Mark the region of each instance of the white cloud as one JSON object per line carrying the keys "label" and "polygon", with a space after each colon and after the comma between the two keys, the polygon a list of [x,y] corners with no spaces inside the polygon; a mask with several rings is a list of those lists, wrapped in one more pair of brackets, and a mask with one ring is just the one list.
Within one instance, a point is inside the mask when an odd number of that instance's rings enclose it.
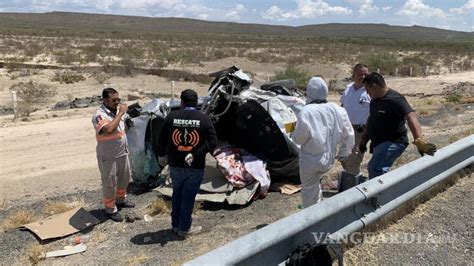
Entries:
{"label": "white cloud", "polygon": [[392,6],[384,6],[386,7],[382,7],[382,9],[385,13],[386,12],[392,9]]}
{"label": "white cloud", "polygon": [[449,12],[454,14],[463,15],[472,15],[474,11],[474,0],[470,0],[465,4],[459,8],[453,8],[449,9]]}
{"label": "white cloud", "polygon": [[373,0],[367,0],[360,6],[359,13],[362,15],[366,15],[370,14],[375,13],[379,10],[379,8],[373,4]]}
{"label": "white cloud", "polygon": [[264,12],[262,14],[262,18],[264,19],[271,20],[284,21],[298,18],[291,12],[286,12],[278,7],[274,5],[272,6]]}
{"label": "white cloud", "polygon": [[401,8],[396,14],[398,15],[405,16],[413,18],[441,18],[443,19],[447,17],[447,14],[442,10],[441,9],[432,7],[423,3],[423,0],[408,0]]}
{"label": "white cloud", "polygon": [[242,14],[244,14],[248,12],[248,10],[244,5],[240,4],[236,4],[234,8],[228,11],[224,16],[224,17],[235,20],[239,20],[240,19]]}
{"label": "white cloud", "polygon": [[353,5],[358,8],[359,8],[358,13],[362,16],[364,16],[375,13],[379,11],[379,6],[378,8],[375,4],[374,6],[373,0],[347,0],[345,1]]}
{"label": "white cloud", "polygon": [[275,20],[282,21],[300,19],[310,19],[327,15],[349,15],[353,11],[345,7],[339,6],[332,6],[325,2],[321,0],[295,0],[297,4],[297,9],[289,11],[285,11],[275,5],[272,6],[268,9],[262,13],[262,18],[270,20]]}

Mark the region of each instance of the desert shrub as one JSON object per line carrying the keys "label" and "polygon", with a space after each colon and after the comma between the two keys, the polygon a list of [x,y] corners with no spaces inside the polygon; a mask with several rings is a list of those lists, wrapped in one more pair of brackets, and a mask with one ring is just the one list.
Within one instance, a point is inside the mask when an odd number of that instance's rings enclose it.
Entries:
{"label": "desert shrub", "polygon": [[382,53],[377,53],[365,54],[359,57],[358,61],[363,63],[368,66],[370,71],[377,71],[378,68],[381,74],[388,75],[393,75],[396,69],[400,63],[397,58],[395,54],[387,52]]}
{"label": "desert shrub", "polygon": [[37,219],[34,214],[31,213],[31,211],[22,210],[18,210],[7,217],[4,220],[1,227],[3,231],[14,229],[21,226],[32,222],[36,220]]}
{"label": "desert shrub", "polygon": [[65,71],[63,72],[56,72],[54,77],[50,80],[53,81],[55,81],[60,83],[63,84],[72,84],[78,82],[83,81],[86,79],[83,75],[74,73],[69,71]]}
{"label": "desert shrub", "polygon": [[92,76],[99,84],[104,84],[109,78],[110,80],[110,75],[106,73],[100,72],[96,72],[98,73],[93,73]]}
{"label": "desert shrub", "polygon": [[163,68],[167,66],[168,64],[168,62],[166,60],[162,59],[157,59],[153,61],[152,67],[159,68]]}
{"label": "desert shrub", "polygon": [[64,64],[68,65],[74,63],[72,62],[77,62],[81,61],[81,58],[79,54],[73,53],[70,49],[66,49],[68,50],[56,52],[56,55],[55,53],[57,63],[62,64]]}
{"label": "desert shrub", "polygon": [[84,58],[86,62],[96,62],[98,59],[98,55],[100,55],[102,51],[102,45],[101,45],[97,43],[92,45],[84,47],[82,49],[85,54],[85,58]]}
{"label": "desert shrub", "polygon": [[27,82],[22,82],[12,85],[10,88],[11,91],[16,91],[19,99],[18,104],[18,109],[20,116],[25,118],[29,118],[31,113],[37,110],[39,105],[48,102],[50,98],[56,95],[56,90],[48,85],[31,81]]}
{"label": "desert shrub", "polygon": [[271,79],[273,81],[279,80],[290,79],[294,80],[297,87],[301,88],[305,88],[305,87],[307,83],[310,78],[309,72],[306,70],[299,67],[297,67],[293,65],[288,65],[284,70],[276,73]]}
{"label": "desert shrub", "polygon": [[462,96],[458,94],[454,94],[456,93],[452,94],[451,94],[446,97],[446,100],[449,102],[455,103],[459,103],[461,100]]}
{"label": "desert shrub", "polygon": [[35,42],[28,42],[28,43],[25,47],[25,48],[24,52],[26,56],[30,57],[34,57],[42,53],[43,52],[43,48]]}
{"label": "desert shrub", "polygon": [[120,64],[124,67],[122,75],[127,76],[133,75],[134,71],[136,67],[136,65],[134,61],[130,58],[128,57],[124,57],[120,62]]}
{"label": "desert shrub", "polygon": [[468,57],[469,58],[465,58],[462,62],[462,69],[460,70],[471,70],[472,64],[472,59]]}

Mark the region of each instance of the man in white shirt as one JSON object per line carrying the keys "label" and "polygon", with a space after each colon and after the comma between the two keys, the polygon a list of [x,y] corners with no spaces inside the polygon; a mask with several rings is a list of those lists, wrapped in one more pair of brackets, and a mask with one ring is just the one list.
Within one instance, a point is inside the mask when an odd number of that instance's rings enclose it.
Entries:
{"label": "man in white shirt", "polygon": [[292,140],[297,144],[301,145],[299,157],[299,168],[302,190],[302,195],[303,207],[306,208],[320,201],[322,198],[321,194],[320,181],[322,175],[331,169],[336,158],[342,160],[349,156],[354,145],[354,133],[346,111],[335,103],[327,102],[328,88],[324,80],[319,77],[313,77],[308,83],[306,93],[307,100],[306,104],[298,115],[295,129],[291,136]]}
{"label": "man in white shirt", "polygon": [[[368,66],[362,64],[356,64],[353,69],[353,77],[354,82],[348,84],[346,89],[340,99],[341,104],[346,110],[354,130],[356,144],[360,143],[361,135],[365,128],[369,114],[370,102],[371,100],[363,84],[363,78],[369,74]],[[346,161],[341,161],[344,170],[349,173],[356,175],[360,174],[360,167],[363,160],[364,153],[359,152],[357,144],[355,145],[350,156],[348,157]]]}

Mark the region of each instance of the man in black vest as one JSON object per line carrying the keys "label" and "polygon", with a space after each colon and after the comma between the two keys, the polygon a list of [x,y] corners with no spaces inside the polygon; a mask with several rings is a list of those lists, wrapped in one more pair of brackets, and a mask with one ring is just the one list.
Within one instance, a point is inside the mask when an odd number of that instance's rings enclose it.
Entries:
{"label": "man in black vest", "polygon": [[405,97],[396,91],[387,87],[384,78],[380,74],[373,72],[365,77],[363,82],[366,89],[371,98],[369,119],[368,117],[367,127],[359,144],[359,150],[365,153],[367,143],[369,139],[371,140],[370,151],[373,155],[368,164],[369,179],[382,175],[389,171],[394,162],[404,151],[408,145],[407,129],[404,122],[407,122],[414,139],[414,143],[422,157],[425,153],[433,156],[436,151],[436,146],[423,140],[422,135],[421,127],[416,114],[407,101]]}
{"label": "man in black vest", "polygon": [[215,130],[209,117],[197,109],[198,96],[195,91],[189,89],[181,92],[181,109],[170,113],[165,119],[159,138],[158,156],[161,165],[165,164],[165,155],[169,164],[173,188],[172,201],[172,230],[180,236],[184,237],[188,235],[199,233],[203,228],[200,226],[192,226],[192,213],[196,195],[199,189],[204,173],[206,152],[212,153],[217,146],[217,139]]}

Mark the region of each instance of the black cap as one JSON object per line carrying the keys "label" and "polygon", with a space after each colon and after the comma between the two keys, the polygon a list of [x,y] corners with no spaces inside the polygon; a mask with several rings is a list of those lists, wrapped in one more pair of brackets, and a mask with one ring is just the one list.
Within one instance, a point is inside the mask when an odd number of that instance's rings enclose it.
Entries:
{"label": "black cap", "polygon": [[198,96],[196,92],[195,91],[191,89],[187,89],[187,90],[182,91],[181,96],[180,95],[181,100],[186,107],[197,107],[198,100]]}

